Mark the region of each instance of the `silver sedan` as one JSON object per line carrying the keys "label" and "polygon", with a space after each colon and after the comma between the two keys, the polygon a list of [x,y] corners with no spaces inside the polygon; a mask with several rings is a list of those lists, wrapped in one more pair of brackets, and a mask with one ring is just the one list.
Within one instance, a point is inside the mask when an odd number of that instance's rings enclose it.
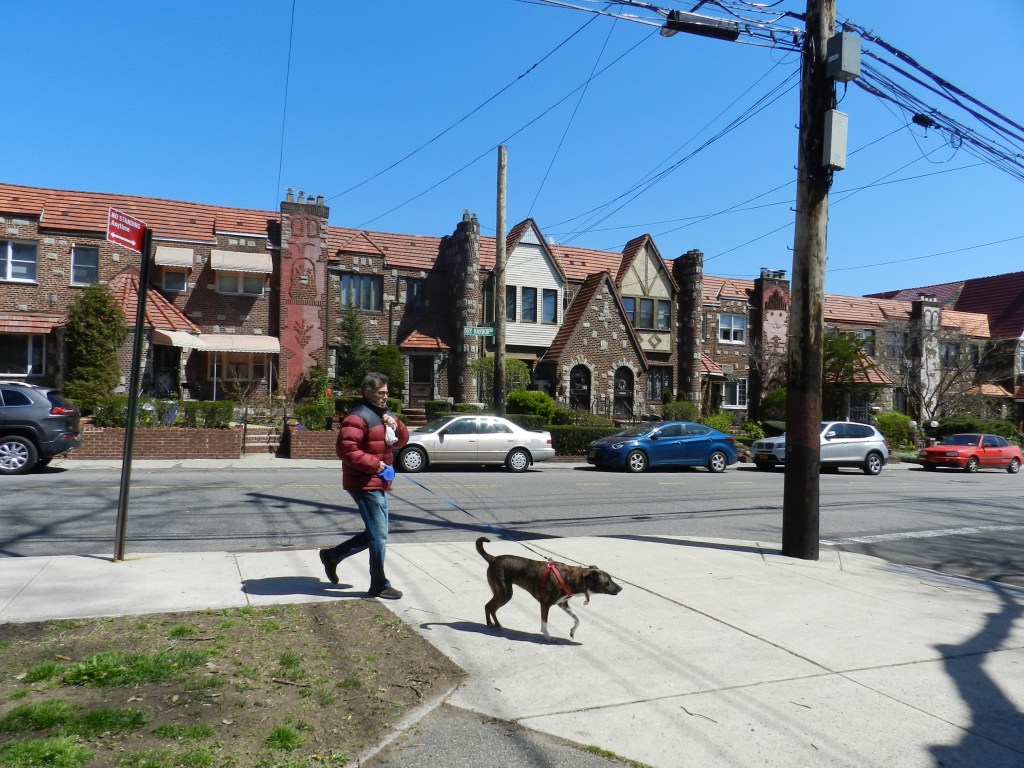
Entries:
{"label": "silver sedan", "polygon": [[399,454],[396,468],[409,473],[418,472],[433,464],[504,464],[511,472],[525,472],[533,462],[548,460],[555,456],[550,432],[527,430],[504,418],[487,415],[467,415],[444,416],[410,433],[409,443]]}

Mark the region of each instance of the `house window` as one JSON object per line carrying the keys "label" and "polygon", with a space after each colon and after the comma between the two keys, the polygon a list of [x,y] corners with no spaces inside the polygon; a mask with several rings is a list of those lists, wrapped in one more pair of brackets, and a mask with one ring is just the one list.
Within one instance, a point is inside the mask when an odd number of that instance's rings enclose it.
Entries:
{"label": "house window", "polygon": [[426,284],[424,279],[406,278],[406,305],[409,312],[418,314],[423,313],[426,308]]}
{"label": "house window", "polygon": [[977,369],[980,365],[981,350],[979,345],[973,344],[969,346],[969,353],[970,367],[973,369]]}
{"label": "house window", "polygon": [[99,281],[99,249],[95,247],[75,245],[72,252],[72,285],[89,285]]}
{"label": "house window", "polygon": [[724,343],[733,344],[741,344],[745,343],[746,319],[744,315],[730,314],[719,314],[719,340]]}
{"label": "house window", "polygon": [[34,282],[37,276],[37,268],[38,260],[36,244],[0,240],[0,280],[11,281]]}
{"label": "house window", "polygon": [[659,300],[657,303],[657,328],[660,330],[670,330],[671,305],[670,301],[664,300]]}
{"label": "house window", "polygon": [[647,400],[654,401],[661,401],[665,391],[671,391],[671,367],[652,367],[648,370],[647,385]]}
{"label": "house window", "polygon": [[221,271],[217,273],[216,289],[219,294],[262,296],[264,292],[265,279],[263,274],[255,273],[227,272]]}
{"label": "house window", "polygon": [[542,323],[554,324],[558,322],[558,291],[553,289],[543,289]]}
{"label": "house window", "polygon": [[11,334],[0,334],[0,375],[24,376],[45,374],[45,336],[41,335]]}
{"label": "house window", "polygon": [[646,329],[650,329],[654,327],[654,300],[646,298],[641,298],[639,304],[639,317],[636,327]]}
{"label": "house window", "polygon": [[622,300],[626,316],[629,322],[632,326],[636,327],[636,317],[635,313],[636,309],[636,299],[632,297],[624,297]]}
{"label": "house window", "polygon": [[515,286],[506,286],[505,291],[505,307],[506,321],[515,322],[517,318],[517,290]]}
{"label": "house window", "polygon": [[897,358],[902,357],[906,344],[906,333],[899,331],[886,331],[885,336],[885,356],[892,358]]}
{"label": "house window", "polygon": [[255,353],[211,353],[208,368],[208,378],[212,381],[262,381],[265,377],[265,365],[262,355]]}
{"label": "house window", "polygon": [[354,307],[358,309],[370,311],[380,311],[382,307],[382,294],[383,278],[379,276],[342,273],[341,278],[340,301],[341,307]]}
{"label": "house window", "polygon": [[960,356],[960,344],[940,343],[940,353],[941,365],[943,369],[952,370],[959,368]]}
{"label": "house window", "polygon": [[735,378],[723,384],[722,393],[722,408],[746,408],[747,404],[747,378]]}
{"label": "house window", "polygon": [[537,288],[522,287],[522,294],[521,322],[537,323]]}
{"label": "house window", "polygon": [[862,330],[856,334],[857,337],[861,342],[864,353],[869,356],[874,356],[876,347],[875,342],[875,330]]}
{"label": "house window", "polygon": [[187,283],[187,271],[183,269],[176,269],[165,267],[162,270],[162,289],[167,292],[185,292]]}

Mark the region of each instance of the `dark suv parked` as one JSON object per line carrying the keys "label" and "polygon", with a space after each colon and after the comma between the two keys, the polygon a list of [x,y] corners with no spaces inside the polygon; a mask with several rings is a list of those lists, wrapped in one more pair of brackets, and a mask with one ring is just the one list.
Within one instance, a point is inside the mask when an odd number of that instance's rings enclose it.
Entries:
{"label": "dark suv parked", "polygon": [[66,453],[81,446],[80,413],[77,408],[64,400],[53,390],[21,382],[0,381],[0,474],[22,474],[49,464],[52,458]]}

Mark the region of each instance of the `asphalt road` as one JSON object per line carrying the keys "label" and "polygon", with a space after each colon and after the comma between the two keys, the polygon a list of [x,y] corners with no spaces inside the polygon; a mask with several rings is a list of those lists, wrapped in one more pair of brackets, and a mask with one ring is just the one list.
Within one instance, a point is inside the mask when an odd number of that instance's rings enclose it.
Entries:
{"label": "asphalt road", "polygon": [[[598,471],[587,466],[546,463],[520,476],[492,468],[471,468],[398,476],[391,498],[393,542],[470,540],[482,535],[520,539],[569,536],[671,535],[753,540],[776,545],[781,541],[784,472],[761,473],[749,465],[738,465],[717,476],[702,470],[659,471],[640,475]],[[850,469],[820,476],[820,531],[822,546],[862,552],[898,563],[1024,586],[1024,477],[1000,471],[927,473],[908,465],[892,465],[875,478]],[[177,465],[163,469],[133,469],[128,514],[126,553],[224,550],[303,549],[329,545],[359,529],[359,518],[334,468],[189,469]],[[66,463],[35,474],[0,478],[0,556],[111,553],[114,547],[121,471]]]}

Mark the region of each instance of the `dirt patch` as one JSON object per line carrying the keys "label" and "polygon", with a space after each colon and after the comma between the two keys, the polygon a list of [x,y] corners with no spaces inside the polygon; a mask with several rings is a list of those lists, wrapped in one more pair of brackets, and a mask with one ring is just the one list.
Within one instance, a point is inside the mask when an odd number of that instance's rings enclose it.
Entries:
{"label": "dirt patch", "polygon": [[[462,671],[373,599],[111,618],[0,625],[0,765],[165,766],[259,768],[345,765],[384,737],[409,710],[460,679]],[[31,742],[80,746],[92,756],[82,762],[27,762]],[[170,676],[125,683],[117,667],[129,667],[141,658]],[[84,713],[104,713],[110,725],[96,733],[76,724],[91,722]],[[37,715],[67,704],[60,723],[48,723]]]}

